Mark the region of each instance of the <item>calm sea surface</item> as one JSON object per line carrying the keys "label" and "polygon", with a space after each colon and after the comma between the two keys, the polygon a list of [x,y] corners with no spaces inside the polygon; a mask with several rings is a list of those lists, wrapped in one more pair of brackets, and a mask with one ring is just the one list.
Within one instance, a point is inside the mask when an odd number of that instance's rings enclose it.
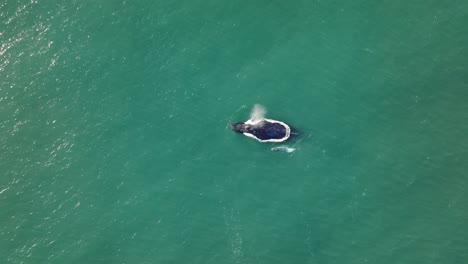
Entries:
{"label": "calm sea surface", "polygon": [[[468,1],[417,0],[413,1],[295,1],[75,1],[7,0],[0,3],[0,263],[96,263],[305,264],[380,263],[397,264],[468,263]],[[226,129],[228,123],[247,120],[252,106],[258,102],[268,109],[267,117],[285,121],[298,129],[301,136],[283,145],[297,149],[294,153],[272,152],[273,144],[262,144]]]}

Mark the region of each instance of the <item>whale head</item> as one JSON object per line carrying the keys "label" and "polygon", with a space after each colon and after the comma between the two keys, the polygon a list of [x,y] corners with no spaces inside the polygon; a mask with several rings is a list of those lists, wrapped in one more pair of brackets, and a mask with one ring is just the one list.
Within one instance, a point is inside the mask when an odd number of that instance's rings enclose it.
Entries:
{"label": "whale head", "polygon": [[230,124],[229,127],[232,130],[238,133],[243,133],[248,132],[250,126],[242,122],[237,122],[239,123]]}

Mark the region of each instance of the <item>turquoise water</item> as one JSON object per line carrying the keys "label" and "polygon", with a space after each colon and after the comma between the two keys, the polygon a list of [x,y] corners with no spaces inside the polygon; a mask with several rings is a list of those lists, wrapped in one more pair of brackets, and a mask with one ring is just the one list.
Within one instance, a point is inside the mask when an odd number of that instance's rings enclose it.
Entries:
{"label": "turquoise water", "polygon": [[[467,263],[468,183],[468,34],[468,1],[240,1],[100,1],[7,1],[0,4],[0,247],[0,263],[399,263]],[[285,145],[296,148],[294,153],[271,152],[272,144],[262,144],[227,130],[227,123],[247,120],[252,106],[258,102],[268,109],[267,117],[282,120],[296,127],[302,135]]]}

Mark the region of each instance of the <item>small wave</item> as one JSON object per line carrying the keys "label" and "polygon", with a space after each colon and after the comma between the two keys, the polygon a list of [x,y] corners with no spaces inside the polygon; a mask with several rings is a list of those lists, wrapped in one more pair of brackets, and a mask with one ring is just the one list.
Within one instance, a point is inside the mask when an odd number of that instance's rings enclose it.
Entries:
{"label": "small wave", "polygon": [[277,146],[279,147],[275,147],[271,148],[271,151],[278,152],[282,152],[291,153],[295,151],[296,149],[291,147],[285,146]]}

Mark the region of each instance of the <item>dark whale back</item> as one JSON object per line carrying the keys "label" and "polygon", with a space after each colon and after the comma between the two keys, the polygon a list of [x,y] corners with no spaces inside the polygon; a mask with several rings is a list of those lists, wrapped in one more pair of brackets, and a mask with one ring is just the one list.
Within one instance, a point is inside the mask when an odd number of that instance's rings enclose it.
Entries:
{"label": "dark whale back", "polygon": [[279,123],[273,123],[265,121],[261,121],[253,126],[250,126],[246,132],[253,134],[256,137],[262,140],[275,139],[281,139],[285,137],[287,133],[286,131],[286,127],[285,127]]}

